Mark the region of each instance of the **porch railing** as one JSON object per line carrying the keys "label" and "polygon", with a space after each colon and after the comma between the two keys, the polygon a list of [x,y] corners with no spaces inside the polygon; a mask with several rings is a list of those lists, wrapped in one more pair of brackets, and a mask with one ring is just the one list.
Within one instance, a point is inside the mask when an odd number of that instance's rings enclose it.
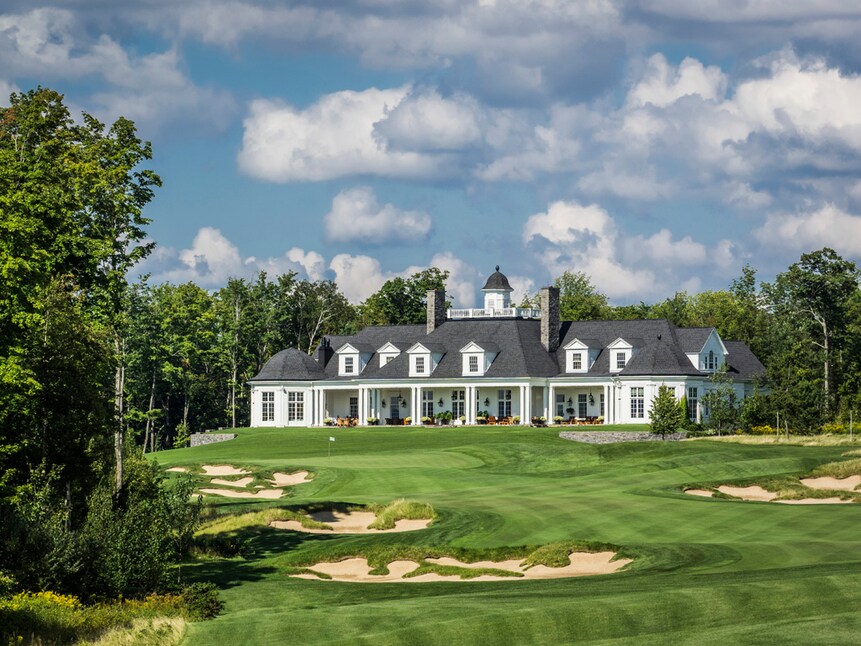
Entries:
{"label": "porch railing", "polygon": [[534,308],[504,308],[500,309],[490,308],[472,308],[456,309],[452,308],[447,311],[447,318],[452,319],[483,318],[513,318],[536,319],[541,317],[541,310]]}

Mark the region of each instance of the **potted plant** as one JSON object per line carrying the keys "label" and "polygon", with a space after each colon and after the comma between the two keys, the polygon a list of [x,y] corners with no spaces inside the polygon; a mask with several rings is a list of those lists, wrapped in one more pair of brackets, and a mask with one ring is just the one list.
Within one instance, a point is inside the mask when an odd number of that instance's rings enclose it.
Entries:
{"label": "potted plant", "polygon": [[465,424],[466,420],[466,416],[465,415],[461,415],[459,418],[459,420],[461,424]]}
{"label": "potted plant", "polygon": [[553,417],[553,420],[555,424],[561,424],[564,418],[562,416],[558,416],[558,415]]}
{"label": "potted plant", "polygon": [[451,423],[453,415],[450,411],[442,411],[436,418],[438,424],[443,424],[447,425]]}
{"label": "potted plant", "polygon": [[429,425],[433,423],[433,418],[429,416],[422,416],[421,418],[421,422],[426,425]]}
{"label": "potted plant", "polygon": [[604,416],[603,415],[596,418],[596,424],[603,424],[605,420]]}
{"label": "potted plant", "polygon": [[511,419],[513,424],[515,425],[519,424],[520,420],[520,416],[512,416],[512,418]]}
{"label": "potted plant", "polygon": [[379,418],[375,417],[367,417],[366,421],[368,425],[377,425],[379,421]]}
{"label": "potted plant", "polygon": [[412,423],[412,418],[410,417],[405,417],[404,420],[404,425],[411,425]]}
{"label": "potted plant", "polygon": [[324,420],[324,425],[328,426],[332,426],[334,425],[334,421],[332,418],[328,417],[327,416]]}

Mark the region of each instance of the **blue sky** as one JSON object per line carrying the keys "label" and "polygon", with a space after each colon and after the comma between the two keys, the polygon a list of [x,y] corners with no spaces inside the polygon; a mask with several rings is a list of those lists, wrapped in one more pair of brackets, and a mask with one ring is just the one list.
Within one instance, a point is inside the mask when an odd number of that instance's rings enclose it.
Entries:
{"label": "blue sky", "polygon": [[153,166],[165,182],[147,211],[158,250],[140,267],[156,280],[193,281],[211,289],[234,276],[295,271],[305,279],[333,278],[353,303],[362,301],[388,279],[435,265],[451,272],[448,289],[456,305],[474,305],[483,280],[498,263],[510,278],[518,300],[566,270],[587,272],[614,303],[652,302],[675,292],[725,288],[747,262],[767,281],[807,251],[830,245],[845,257],[861,262],[861,5],[847,0],[630,0],[486,0],[222,1],[5,0],[0,15],[0,96],[42,85],[61,91],[76,114],[84,110],[108,122],[121,115],[133,119],[154,148]]}

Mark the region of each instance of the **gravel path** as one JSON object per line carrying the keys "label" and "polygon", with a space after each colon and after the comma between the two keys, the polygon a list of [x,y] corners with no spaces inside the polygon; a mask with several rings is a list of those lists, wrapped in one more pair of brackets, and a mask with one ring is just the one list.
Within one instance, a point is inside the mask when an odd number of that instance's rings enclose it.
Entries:
{"label": "gravel path", "polygon": [[592,444],[605,444],[627,442],[644,441],[680,440],[686,437],[686,433],[681,433],[669,434],[664,437],[647,432],[619,432],[615,431],[597,432],[587,432],[565,431],[559,433],[559,438]]}

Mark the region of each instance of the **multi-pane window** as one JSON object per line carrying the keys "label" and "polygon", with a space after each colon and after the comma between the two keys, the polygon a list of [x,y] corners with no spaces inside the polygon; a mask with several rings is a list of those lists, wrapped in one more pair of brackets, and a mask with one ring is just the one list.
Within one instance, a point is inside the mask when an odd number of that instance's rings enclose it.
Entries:
{"label": "multi-pane window", "polygon": [[389,355],[384,357],[384,365],[388,364],[390,362],[396,357]]}
{"label": "multi-pane window", "polygon": [[355,358],[350,356],[346,356],[348,357],[344,357],[344,374],[354,374]]}
{"label": "multi-pane window", "polygon": [[555,400],[556,398],[555,406],[556,412],[555,416],[560,417],[565,417],[565,398],[564,394],[556,394]]}
{"label": "multi-pane window", "polygon": [[422,394],[422,417],[432,417],[434,414],[434,396],[433,391],[429,390],[424,390]]}
{"label": "multi-pane window", "polygon": [[479,373],[479,360],[478,356],[468,356],[469,368],[469,373]]}
{"label": "multi-pane window", "polygon": [[304,392],[291,391],[287,393],[287,418],[288,422],[293,421],[304,421]]}
{"label": "multi-pane window", "polygon": [[631,387],[631,418],[644,418],[644,387]]}
{"label": "multi-pane window", "polygon": [[703,365],[704,370],[716,370],[718,367],[718,359],[714,352],[715,351],[709,351],[708,355],[704,355],[703,359],[704,367]]}
{"label": "multi-pane window", "polygon": [[350,412],[349,417],[357,419],[359,415],[358,412],[358,397],[350,397],[349,402],[349,406]]}
{"label": "multi-pane window", "polygon": [[512,390],[504,390],[500,389],[498,392],[498,416],[502,418],[511,417],[511,406]]}
{"label": "multi-pane window", "polygon": [[571,366],[572,370],[582,370],[582,355],[578,352],[574,352],[576,353],[572,353],[572,362]]}
{"label": "multi-pane window", "polygon": [[688,387],[687,394],[687,415],[690,420],[696,420],[697,415],[698,395],[698,387]]}
{"label": "multi-pane window", "polygon": [[616,369],[623,369],[626,364],[626,354],[623,352],[617,352],[616,355]]}
{"label": "multi-pane window", "polygon": [[274,416],[275,408],[274,399],[275,393],[272,391],[264,391],[262,394],[262,414],[261,418],[263,422],[274,421]]}
{"label": "multi-pane window", "polygon": [[465,415],[465,390],[453,390],[451,395],[452,403],[452,414],[455,419]]}
{"label": "multi-pane window", "polygon": [[578,417],[582,419],[582,418],[586,418],[588,413],[587,408],[587,394],[578,394]]}
{"label": "multi-pane window", "polygon": [[416,374],[425,374],[425,357],[419,356],[415,358],[415,370]]}

